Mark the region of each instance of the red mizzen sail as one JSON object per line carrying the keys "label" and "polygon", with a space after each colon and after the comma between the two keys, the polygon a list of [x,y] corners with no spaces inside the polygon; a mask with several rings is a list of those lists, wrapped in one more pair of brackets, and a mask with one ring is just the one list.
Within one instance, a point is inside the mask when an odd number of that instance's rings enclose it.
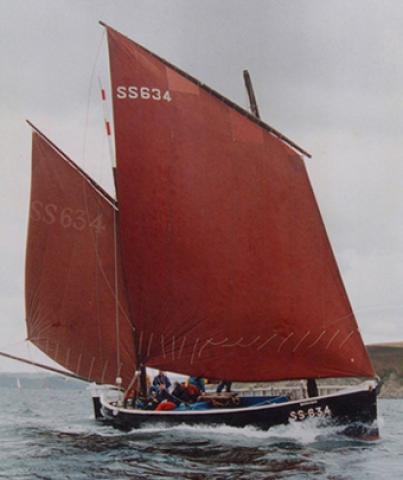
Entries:
{"label": "red mizzen sail", "polygon": [[242,381],[259,381],[314,377],[373,376],[373,370],[364,346],[335,261],[301,156],[263,124],[166,62],[107,26],[109,44],[117,154],[117,187],[121,243],[131,316],[136,326],[136,342],[139,358],[149,366],[191,374]]}
{"label": "red mizzen sail", "polygon": [[[113,201],[72,162],[39,132],[33,132],[31,200],[26,265],[26,314],[28,339],[55,361],[67,369],[84,378],[102,383],[115,383],[116,376],[121,375],[124,384],[128,384],[133,374],[135,366],[132,326],[128,318],[126,296],[120,268],[118,266],[119,317],[118,328],[116,324],[115,303],[114,217],[116,209]],[[117,329],[119,333],[119,345],[117,345]]]}

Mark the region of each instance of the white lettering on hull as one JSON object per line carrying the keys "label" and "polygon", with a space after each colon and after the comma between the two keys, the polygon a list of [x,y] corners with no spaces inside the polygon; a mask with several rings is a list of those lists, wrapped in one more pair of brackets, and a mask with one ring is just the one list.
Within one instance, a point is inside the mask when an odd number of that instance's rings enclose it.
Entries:
{"label": "white lettering on hull", "polygon": [[301,409],[289,412],[289,420],[294,421],[301,421],[307,418],[312,417],[331,417],[332,413],[329,407],[326,405],[323,409],[321,406],[305,409]]}

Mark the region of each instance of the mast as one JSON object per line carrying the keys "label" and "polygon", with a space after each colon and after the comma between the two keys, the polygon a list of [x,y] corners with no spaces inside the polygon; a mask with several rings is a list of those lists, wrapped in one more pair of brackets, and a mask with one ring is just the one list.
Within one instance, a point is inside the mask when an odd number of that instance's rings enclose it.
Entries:
{"label": "mast", "polygon": [[244,70],[243,73],[245,84],[249,99],[251,112],[258,118],[260,119],[260,116],[256,99],[251,79],[248,70]]}
{"label": "mast", "polygon": [[[115,303],[115,318],[116,340],[116,359],[117,365],[116,382],[120,379],[121,359],[119,341],[120,343],[119,312],[119,306],[118,299],[119,295],[118,286],[118,217],[116,209],[114,212],[113,226],[114,248],[114,267],[115,273],[114,277]],[[99,84],[104,114],[104,121],[105,129],[108,141],[110,159],[114,183],[116,198],[117,196],[116,167],[116,161],[112,141],[112,131],[110,122],[108,116],[107,101],[106,92],[103,86],[100,77],[99,79]]]}
{"label": "mast", "polygon": [[[104,120],[105,130],[108,140],[109,151],[115,190],[116,199],[118,199],[117,163],[116,158],[116,147],[114,151],[113,145],[111,121],[109,120],[108,115],[107,100],[106,91],[102,84],[101,80],[99,78],[99,86],[100,88],[104,114]],[[136,347],[136,340],[134,330],[133,331],[133,342],[134,352],[136,352],[136,365],[135,372],[133,372],[133,380],[136,375],[137,368],[140,372],[140,377],[141,395],[146,396],[147,392],[146,367],[144,364]],[[117,254],[119,247],[119,219],[118,210],[114,214],[114,240],[115,272],[115,278],[116,298],[118,298],[117,265]],[[116,328],[116,335],[118,339],[120,335],[119,322],[119,308],[117,303],[116,306],[115,312]],[[120,365],[120,359],[119,340],[117,340],[117,364]],[[106,28],[107,27],[104,23],[100,21],[100,25]],[[119,368],[118,370],[117,377],[119,377]],[[124,275],[124,268],[123,270],[123,277]]]}

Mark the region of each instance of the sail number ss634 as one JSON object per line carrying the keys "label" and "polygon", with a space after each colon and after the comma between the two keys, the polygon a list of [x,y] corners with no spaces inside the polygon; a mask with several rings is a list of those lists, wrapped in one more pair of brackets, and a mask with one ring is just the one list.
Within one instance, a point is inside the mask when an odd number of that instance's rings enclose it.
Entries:
{"label": "sail number ss634", "polygon": [[162,101],[171,102],[172,98],[171,94],[169,90],[162,90],[158,88],[143,86],[139,86],[131,85],[129,86],[118,86],[116,89],[116,95],[117,99],[127,99],[134,100],[138,99],[145,100],[158,101]]}
{"label": "sail number ss634", "polygon": [[309,417],[331,417],[332,413],[329,407],[327,405],[323,407],[319,406],[311,408],[292,411],[289,414],[289,419],[293,421],[300,421],[305,419]]}
{"label": "sail number ss634", "polygon": [[78,231],[82,231],[87,227],[94,229],[96,233],[101,234],[105,229],[102,213],[90,219],[85,209],[76,209],[68,207],[61,208],[57,205],[52,203],[46,203],[36,200],[32,202],[31,207],[30,216],[33,221],[40,221],[49,225],[58,224],[64,228],[69,229],[71,228]]}

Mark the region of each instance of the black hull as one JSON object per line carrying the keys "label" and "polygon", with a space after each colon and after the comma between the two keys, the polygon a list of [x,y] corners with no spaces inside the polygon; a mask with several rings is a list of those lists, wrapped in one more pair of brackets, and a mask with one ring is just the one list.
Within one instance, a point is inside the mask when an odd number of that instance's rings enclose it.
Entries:
{"label": "black hull", "polygon": [[377,419],[377,404],[376,400],[378,392],[376,388],[367,388],[362,390],[344,391],[336,394],[301,400],[257,407],[178,412],[174,411],[166,412],[154,412],[134,410],[119,408],[102,401],[102,421],[122,430],[128,430],[153,425],[177,425],[181,424],[198,425],[215,425],[224,424],[235,427],[253,426],[265,430],[277,425],[286,424],[296,421],[301,421],[311,417],[319,417],[326,423],[347,425],[356,424],[371,424]]}

